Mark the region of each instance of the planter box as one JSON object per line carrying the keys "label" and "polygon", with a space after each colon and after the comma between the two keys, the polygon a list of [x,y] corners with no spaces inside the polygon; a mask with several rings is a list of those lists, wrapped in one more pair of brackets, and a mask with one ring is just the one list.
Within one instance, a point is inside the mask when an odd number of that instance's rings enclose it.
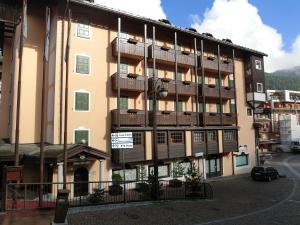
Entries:
{"label": "planter box", "polygon": [[173,180],[169,180],[169,187],[177,188],[182,187],[183,182],[181,180],[175,179],[171,179]]}
{"label": "planter box", "polygon": [[110,186],[109,187],[109,194],[113,196],[120,195],[123,193],[123,187],[118,184],[114,184]]}

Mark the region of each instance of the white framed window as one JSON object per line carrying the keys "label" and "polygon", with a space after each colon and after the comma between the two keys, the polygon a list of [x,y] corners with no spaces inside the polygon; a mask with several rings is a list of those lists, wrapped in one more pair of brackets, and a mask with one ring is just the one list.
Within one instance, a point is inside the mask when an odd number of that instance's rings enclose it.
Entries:
{"label": "white framed window", "polygon": [[82,127],[78,127],[80,128],[74,129],[73,134],[73,143],[76,144],[85,144],[89,145],[90,141],[90,129]]}
{"label": "white framed window", "polygon": [[257,83],[257,92],[263,92],[263,84],[261,83]]}
{"label": "white framed window", "polygon": [[74,111],[83,112],[89,112],[90,110],[90,92],[85,90],[78,90],[74,92]]}
{"label": "white framed window", "polygon": [[75,72],[78,74],[89,75],[91,70],[91,57],[87,55],[83,54],[78,54],[76,55],[75,66]]}
{"label": "white framed window", "polygon": [[262,61],[258,60],[255,60],[255,66],[256,70],[262,70]]}
{"label": "white framed window", "polygon": [[247,110],[247,116],[252,116],[252,109],[248,107]]}
{"label": "white framed window", "polygon": [[249,164],[249,155],[247,154],[244,154],[236,156],[236,167],[248,166]]}
{"label": "white framed window", "polygon": [[91,38],[91,29],[89,23],[86,21],[79,21],[77,24],[77,37],[79,37],[89,39]]}
{"label": "white framed window", "polygon": [[122,63],[120,63],[120,73],[123,74],[128,74],[128,64]]}
{"label": "white framed window", "polygon": [[120,34],[120,38],[123,39],[128,39],[129,37],[128,33],[122,32]]}

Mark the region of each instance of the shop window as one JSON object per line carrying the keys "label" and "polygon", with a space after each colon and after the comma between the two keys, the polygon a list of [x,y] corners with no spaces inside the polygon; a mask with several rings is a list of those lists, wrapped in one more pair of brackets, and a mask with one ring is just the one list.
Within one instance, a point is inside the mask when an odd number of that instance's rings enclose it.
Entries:
{"label": "shop window", "polygon": [[236,156],[236,167],[247,166],[249,163],[249,156],[247,155],[238,155],[240,156]]}

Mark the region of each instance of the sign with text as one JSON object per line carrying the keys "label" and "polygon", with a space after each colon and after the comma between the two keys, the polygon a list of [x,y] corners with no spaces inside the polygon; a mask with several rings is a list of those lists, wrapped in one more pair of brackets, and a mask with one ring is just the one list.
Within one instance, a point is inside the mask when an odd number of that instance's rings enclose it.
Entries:
{"label": "sign with text", "polygon": [[111,145],[112,149],[124,149],[133,148],[133,141],[132,132],[122,132],[118,133],[111,133]]}

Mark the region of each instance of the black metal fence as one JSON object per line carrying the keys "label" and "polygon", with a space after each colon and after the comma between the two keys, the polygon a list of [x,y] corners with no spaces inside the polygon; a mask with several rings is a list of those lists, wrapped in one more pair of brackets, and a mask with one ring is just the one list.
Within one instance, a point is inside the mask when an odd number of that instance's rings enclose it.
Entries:
{"label": "black metal fence", "polygon": [[[69,203],[70,207],[107,204],[140,201],[147,201],[152,199],[152,191],[151,184],[147,182],[122,182],[118,183],[110,181],[106,181],[102,182],[68,182],[65,187],[70,191],[69,198]],[[5,210],[37,209],[38,208],[54,208],[56,204],[57,191],[63,188],[63,183],[10,183],[6,185],[6,193],[2,201],[5,201]],[[194,198],[213,199],[213,191],[211,185],[207,183],[189,183],[177,180],[176,182],[161,180],[160,183],[160,200],[183,199]],[[42,190],[42,201],[40,201],[39,196],[40,190]]]}

